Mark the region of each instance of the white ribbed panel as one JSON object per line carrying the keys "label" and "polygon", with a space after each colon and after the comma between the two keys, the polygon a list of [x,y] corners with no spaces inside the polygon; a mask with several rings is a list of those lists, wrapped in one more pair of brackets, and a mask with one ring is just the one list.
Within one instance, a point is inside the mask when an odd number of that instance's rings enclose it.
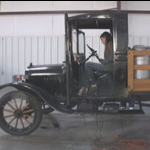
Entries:
{"label": "white ribbed panel", "polygon": [[14,75],[20,74],[24,74],[24,72],[26,68],[31,62],[35,65],[40,64],[53,64],[62,63],[65,59],[65,55],[64,46],[65,42],[64,41],[64,37],[0,37],[0,85],[7,83],[12,82],[13,76]]}
{"label": "white ribbed panel", "polygon": [[135,45],[141,45],[150,46],[150,37],[129,37],[129,47],[131,47],[131,48]]}
{"label": "white ribbed panel", "polygon": [[[24,72],[26,68],[31,62],[35,65],[40,64],[53,64],[62,63],[65,59],[65,53],[64,46],[65,48],[64,36],[60,36],[62,37],[0,37],[0,85],[7,83],[12,82],[12,79],[13,75],[20,74],[24,74]],[[86,44],[88,44],[96,50],[97,50],[100,57],[101,58],[105,57],[104,56],[104,47],[100,40],[99,41],[99,36],[91,37],[93,36],[89,36],[87,37],[86,38]],[[132,47],[131,48],[135,45],[143,45],[150,46],[150,37],[129,37],[129,47]],[[88,48],[86,46],[86,57],[88,57],[90,52]],[[98,62],[97,58],[92,57],[89,61]]]}

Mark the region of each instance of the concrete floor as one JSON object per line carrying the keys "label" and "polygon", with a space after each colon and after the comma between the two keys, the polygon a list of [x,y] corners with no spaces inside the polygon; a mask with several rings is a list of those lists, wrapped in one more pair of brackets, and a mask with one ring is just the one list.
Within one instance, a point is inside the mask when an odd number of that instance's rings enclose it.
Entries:
{"label": "concrete floor", "polygon": [[[131,116],[127,115],[123,116],[117,115],[118,116],[108,115],[97,115],[99,116],[93,115],[69,115],[63,114],[56,112],[51,113],[53,114],[43,116],[43,121],[39,128],[32,134],[28,136],[18,137],[13,136],[9,135],[0,129],[0,150],[40,150],[109,150],[114,150],[115,148],[111,146],[115,146],[120,139],[141,139],[147,142],[148,144],[145,149],[138,149],[141,150],[150,150],[149,142],[150,140],[150,125],[149,127],[150,121],[150,108],[144,108],[146,115],[133,115]],[[53,126],[53,118],[58,121],[60,126],[58,129]],[[131,150],[128,148],[122,148],[118,150]]]}

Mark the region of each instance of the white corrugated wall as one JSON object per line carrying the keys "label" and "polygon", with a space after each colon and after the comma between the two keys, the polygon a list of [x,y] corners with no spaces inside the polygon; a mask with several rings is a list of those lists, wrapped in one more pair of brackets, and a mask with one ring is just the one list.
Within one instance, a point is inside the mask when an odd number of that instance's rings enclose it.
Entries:
{"label": "white corrugated wall", "polygon": [[[24,72],[26,68],[31,62],[36,65],[39,64],[53,64],[62,63],[65,59],[65,52],[64,48],[65,48],[64,36],[59,36],[55,37],[0,37],[0,85],[7,83],[12,82],[13,76],[19,74],[24,74]],[[88,44],[92,47],[97,50],[100,57],[103,58],[104,51],[104,47],[100,41],[98,36],[90,36],[86,37],[86,44]],[[148,46],[150,46],[150,37],[129,37],[129,45],[132,49],[133,45],[135,45],[140,44]],[[87,47],[86,48],[86,57],[89,56],[90,51],[89,51]],[[93,57],[89,60],[92,61],[97,62],[97,59]]]}
{"label": "white corrugated wall", "polygon": [[0,37],[0,84],[9,83],[7,82],[12,82],[13,76],[14,75],[20,74],[24,74],[25,69],[31,62],[36,65],[39,64],[50,64],[59,63],[63,62],[65,57],[64,54],[64,38],[65,37],[62,36],[58,37]]}
{"label": "white corrugated wall", "polygon": [[[64,33],[65,35],[64,26],[64,15],[62,14],[32,15],[1,15],[0,18],[0,81],[0,85],[6,83],[11,82],[13,75],[20,74],[24,74],[24,71],[31,61],[34,64],[45,64],[62,63],[63,60],[65,60],[64,43]],[[117,1],[85,1],[87,2],[81,1],[24,1],[1,1],[1,7],[0,11],[4,12],[25,11],[31,11],[66,10],[98,10],[112,8],[116,8],[117,4]],[[142,14],[129,14],[129,20],[128,18],[129,28],[129,46],[132,47],[137,44],[142,44],[148,46],[150,45],[150,32],[149,28],[150,22],[150,15]],[[104,48],[99,39],[97,35],[90,34],[86,38],[86,42],[92,47],[98,50],[99,57],[103,57]],[[131,9],[137,9],[148,10],[150,6],[148,5],[146,1],[140,2],[128,1],[122,2],[122,10]],[[86,56],[90,55],[89,54],[89,50],[86,46]],[[97,61],[96,58],[91,58],[90,61]]]}

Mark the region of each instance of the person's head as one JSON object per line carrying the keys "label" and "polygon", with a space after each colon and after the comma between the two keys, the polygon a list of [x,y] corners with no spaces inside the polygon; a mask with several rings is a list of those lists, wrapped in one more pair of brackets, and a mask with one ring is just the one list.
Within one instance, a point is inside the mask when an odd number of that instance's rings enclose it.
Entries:
{"label": "person's head", "polygon": [[102,42],[105,46],[111,41],[112,41],[112,35],[108,32],[103,32],[100,36],[100,38]]}

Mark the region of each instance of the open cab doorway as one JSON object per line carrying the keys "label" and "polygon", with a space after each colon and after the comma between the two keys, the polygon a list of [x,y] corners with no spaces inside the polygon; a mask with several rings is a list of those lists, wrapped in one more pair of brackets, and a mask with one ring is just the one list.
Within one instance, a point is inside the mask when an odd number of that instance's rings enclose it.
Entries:
{"label": "open cab doorway", "polygon": [[[79,84],[80,86],[80,81],[82,80],[84,69],[84,64],[88,61],[93,59],[91,56],[95,56],[94,60],[96,60],[96,62],[99,62],[99,55],[93,55],[91,51],[96,51],[100,54],[100,51],[104,51],[101,46],[97,49],[92,49],[96,46],[92,45],[86,45],[86,32],[90,32],[94,30],[97,31],[103,30],[110,32],[113,38],[114,61],[114,67],[111,73],[95,74],[97,81],[98,85],[99,83],[98,90],[90,94],[98,98],[103,97],[110,99],[109,98],[123,97],[127,97],[127,91],[126,86],[127,80],[127,76],[126,72],[127,68],[127,58],[126,56],[128,44],[128,35],[127,14],[123,14],[113,13],[115,14],[89,15],[84,15],[72,17],[70,18],[66,17],[67,26],[66,30],[66,34],[68,38],[66,38],[66,43],[69,43],[69,47],[66,47],[66,53],[68,54],[66,60],[71,60],[66,62],[72,67],[67,69],[69,72],[70,76],[68,80],[68,84],[69,84],[71,89],[68,94],[69,98],[70,99],[72,95],[76,94],[77,92],[73,92],[74,90],[71,82],[75,79]],[[87,48],[91,52],[88,57]],[[81,62],[76,62],[81,65],[75,65],[76,61],[76,60]],[[103,58],[104,53],[101,53],[101,58]],[[98,80],[103,77],[103,80]],[[120,25],[122,24],[123,26]],[[108,79],[105,78],[110,78]]]}

